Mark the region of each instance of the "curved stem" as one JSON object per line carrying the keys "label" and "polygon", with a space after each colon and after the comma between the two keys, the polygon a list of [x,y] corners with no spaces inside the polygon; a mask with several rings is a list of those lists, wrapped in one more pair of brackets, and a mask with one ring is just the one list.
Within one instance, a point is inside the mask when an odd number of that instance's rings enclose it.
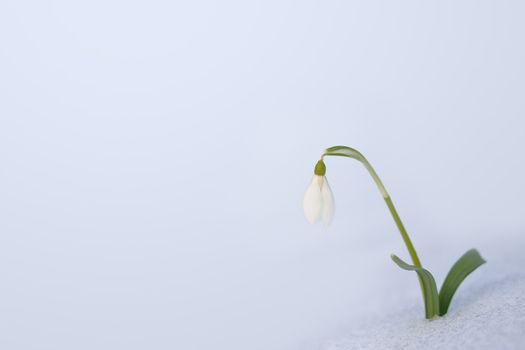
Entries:
{"label": "curved stem", "polygon": [[366,168],[376,184],[383,197],[400,233],[408,251],[414,266],[418,267],[422,266],[416,251],[406,230],[396,210],[391,198],[378,175],[366,158],[358,151],[352,148],[344,146],[336,146],[328,149],[326,151],[322,156],[322,158],[326,156],[340,156],[353,158],[361,162]]}

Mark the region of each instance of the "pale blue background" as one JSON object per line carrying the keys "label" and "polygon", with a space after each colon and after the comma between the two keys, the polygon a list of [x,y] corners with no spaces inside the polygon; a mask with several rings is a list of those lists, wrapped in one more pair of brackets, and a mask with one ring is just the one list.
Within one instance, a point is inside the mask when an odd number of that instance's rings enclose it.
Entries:
{"label": "pale blue background", "polygon": [[475,245],[487,256],[496,255],[495,242],[511,242],[524,233],[524,209],[525,7],[521,1],[90,1],[1,1],[0,6],[0,348],[5,349],[174,349],[275,350],[316,348],[318,342],[381,310],[390,310],[389,298],[402,297],[420,304],[415,277],[394,267],[387,255],[394,252],[406,257],[403,245],[371,180],[358,164],[342,159],[329,159],[327,173],[336,197],[337,213],[332,227],[309,226],[302,216],[302,197],[321,149],[338,143],[360,148],[375,166],[391,193],[421,255],[440,280],[457,256]]}

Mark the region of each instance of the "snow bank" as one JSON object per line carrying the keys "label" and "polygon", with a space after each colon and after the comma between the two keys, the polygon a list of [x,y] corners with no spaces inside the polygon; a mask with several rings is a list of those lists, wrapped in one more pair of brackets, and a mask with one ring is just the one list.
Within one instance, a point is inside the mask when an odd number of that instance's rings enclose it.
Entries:
{"label": "snow bank", "polygon": [[350,330],[344,338],[327,341],[320,348],[324,350],[385,349],[428,349],[450,350],[459,349],[525,349],[525,275],[518,273],[494,279],[476,288],[462,289],[456,297],[455,303],[446,316],[432,321],[414,318],[414,309],[408,309],[404,312],[393,315],[375,322],[368,322]]}

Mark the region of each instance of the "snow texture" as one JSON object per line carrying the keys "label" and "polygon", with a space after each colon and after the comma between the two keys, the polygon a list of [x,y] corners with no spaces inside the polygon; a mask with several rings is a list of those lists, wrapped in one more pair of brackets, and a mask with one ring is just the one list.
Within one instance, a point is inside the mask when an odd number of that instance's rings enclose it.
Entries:
{"label": "snow texture", "polygon": [[325,341],[321,349],[326,350],[383,349],[450,349],[525,349],[525,275],[518,273],[514,273],[503,277],[495,278],[477,287],[465,289],[460,287],[456,302],[446,316],[432,320],[414,317],[414,313],[422,311],[418,308],[408,308],[401,312],[382,318],[367,322],[351,329],[346,336],[335,340]]}

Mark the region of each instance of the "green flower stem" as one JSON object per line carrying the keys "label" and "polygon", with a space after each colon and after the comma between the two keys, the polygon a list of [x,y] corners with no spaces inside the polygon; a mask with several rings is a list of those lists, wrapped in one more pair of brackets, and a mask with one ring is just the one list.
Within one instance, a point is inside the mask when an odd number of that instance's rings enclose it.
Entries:
{"label": "green flower stem", "polygon": [[326,156],[342,156],[356,159],[362,163],[368,171],[376,184],[383,197],[400,233],[412,260],[414,266],[418,267],[422,267],[420,260],[408,234],[396,210],[391,198],[378,175],[366,158],[358,151],[349,147],[343,146],[336,146],[327,149],[322,158]]}
{"label": "green flower stem", "polygon": [[384,198],[385,201],[398,228],[400,232],[408,251],[410,255],[414,266],[418,267],[422,267],[422,266],[416,251],[401,220],[395,208],[391,198],[389,196]]}

